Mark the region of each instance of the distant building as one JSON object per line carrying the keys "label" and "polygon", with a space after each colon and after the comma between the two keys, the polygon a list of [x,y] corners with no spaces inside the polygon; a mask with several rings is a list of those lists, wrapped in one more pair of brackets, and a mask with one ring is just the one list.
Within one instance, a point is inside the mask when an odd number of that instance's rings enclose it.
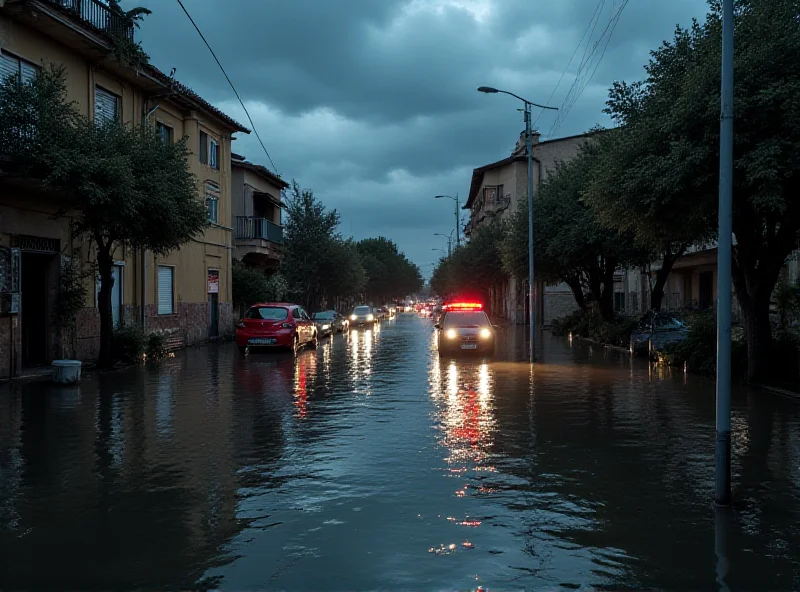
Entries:
{"label": "distant building", "polygon": [[242,155],[232,154],[232,181],[234,244],[234,257],[249,266],[262,269],[266,272],[274,271],[280,263],[283,245],[282,209],[284,205],[281,200],[282,191],[290,186],[285,181],[263,166],[247,162]]}
{"label": "distant building", "polygon": [[[153,66],[132,67],[114,57],[114,38],[133,39],[133,25],[105,4],[96,0],[27,0],[23,2],[0,2],[0,70],[3,82],[13,75],[27,80],[52,63],[66,67],[68,99],[96,121],[112,118],[127,122],[149,121],[160,130],[164,143],[187,137],[192,172],[197,177],[199,198],[205,200],[210,225],[202,235],[166,256],[156,256],[151,252],[120,247],[114,254],[113,318],[115,325],[139,326],[147,332],[161,331],[173,346],[195,343],[233,330],[231,295],[231,142],[233,133],[250,131]],[[0,322],[0,377],[14,376],[27,367],[45,364],[64,354],[65,342],[55,323],[62,261],[69,258],[85,265],[94,261],[93,245],[71,235],[72,212],[63,212],[64,200],[45,191],[35,182],[11,178],[0,171],[0,266],[5,270],[0,291],[15,293],[18,311],[3,310],[7,320]],[[78,314],[76,351],[79,358],[94,359],[99,347],[99,317],[96,306],[96,286],[92,284],[83,310]]]}
{"label": "distant building", "polygon": [[[464,229],[464,234],[468,237],[483,225],[495,220],[507,220],[527,198],[527,153],[523,133],[519,138],[511,155],[499,161],[476,168],[473,172],[469,194],[464,208],[470,211],[470,218]],[[575,156],[583,145],[600,131],[544,141],[539,141],[540,135],[534,132],[533,152],[534,198],[542,183],[555,168],[556,162],[569,160]],[[524,324],[530,318],[527,299],[527,282],[512,277],[503,285],[498,287],[492,300],[493,313],[518,324]],[[572,292],[566,284],[562,283],[554,286],[538,286],[538,293],[542,295],[538,302],[539,309],[537,313],[539,322],[548,324],[554,319],[568,314],[577,308]]]}

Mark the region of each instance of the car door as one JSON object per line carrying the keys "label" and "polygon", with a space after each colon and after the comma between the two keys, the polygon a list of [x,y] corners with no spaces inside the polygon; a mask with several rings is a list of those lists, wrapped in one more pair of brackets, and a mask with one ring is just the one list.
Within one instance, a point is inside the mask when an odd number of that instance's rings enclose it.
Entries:
{"label": "car door", "polygon": [[306,334],[306,329],[303,320],[301,310],[298,308],[292,308],[292,314],[293,320],[296,326],[297,339],[299,344],[305,343],[307,339]]}
{"label": "car door", "polygon": [[310,316],[306,313],[304,309],[300,309],[301,318],[303,324],[305,337],[304,342],[309,342],[312,340],[314,333],[314,324]]}

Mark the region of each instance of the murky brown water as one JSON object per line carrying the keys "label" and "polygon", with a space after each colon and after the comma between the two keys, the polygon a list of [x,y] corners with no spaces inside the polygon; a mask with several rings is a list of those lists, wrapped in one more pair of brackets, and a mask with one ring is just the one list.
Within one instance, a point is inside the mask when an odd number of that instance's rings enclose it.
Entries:
{"label": "murky brown water", "polygon": [[408,589],[564,589],[580,587],[695,589],[800,589],[800,402],[761,393],[737,393],[733,418],[735,508],[717,515],[712,504],[714,435],[714,385],[697,377],[654,373],[626,356],[544,336],[543,361],[533,372],[524,360],[523,331],[507,330],[495,362],[438,360],[430,321],[403,314],[374,333],[341,336],[299,356],[255,355],[243,360],[231,345],[193,350],[157,366],[92,377],[77,389],[61,389],[40,383],[6,386],[0,393],[0,588],[114,589],[213,586],[229,589],[341,590]]}

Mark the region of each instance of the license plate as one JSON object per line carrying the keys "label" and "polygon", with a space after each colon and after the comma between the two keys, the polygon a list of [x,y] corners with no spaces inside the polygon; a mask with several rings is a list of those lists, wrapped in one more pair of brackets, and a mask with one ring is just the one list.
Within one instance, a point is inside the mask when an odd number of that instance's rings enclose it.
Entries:
{"label": "license plate", "polygon": [[276,339],[272,338],[259,338],[255,339],[249,339],[248,343],[255,345],[270,345],[276,343]]}
{"label": "license plate", "polygon": [[462,344],[461,347],[461,349],[469,350],[473,349],[477,349],[477,344]]}

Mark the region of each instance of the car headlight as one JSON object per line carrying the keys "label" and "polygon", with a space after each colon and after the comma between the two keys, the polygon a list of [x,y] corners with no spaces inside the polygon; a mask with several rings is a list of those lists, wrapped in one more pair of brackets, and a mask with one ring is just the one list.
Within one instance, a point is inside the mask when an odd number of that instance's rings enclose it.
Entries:
{"label": "car headlight", "polygon": [[447,338],[452,339],[456,338],[457,336],[457,331],[454,329],[448,329],[445,334]]}
{"label": "car headlight", "polygon": [[324,325],[322,325],[322,329],[325,330],[329,329],[330,327],[330,325],[326,324]]}
{"label": "car headlight", "polygon": [[372,314],[368,314],[367,317],[367,321],[371,321],[374,320],[374,315]]}
{"label": "car headlight", "polygon": [[479,334],[481,338],[486,339],[491,338],[492,334],[490,330],[488,328],[484,328],[482,329],[481,329]]}
{"label": "car headlight", "polygon": [[350,320],[355,321],[357,318],[358,317],[354,314],[350,316]]}

